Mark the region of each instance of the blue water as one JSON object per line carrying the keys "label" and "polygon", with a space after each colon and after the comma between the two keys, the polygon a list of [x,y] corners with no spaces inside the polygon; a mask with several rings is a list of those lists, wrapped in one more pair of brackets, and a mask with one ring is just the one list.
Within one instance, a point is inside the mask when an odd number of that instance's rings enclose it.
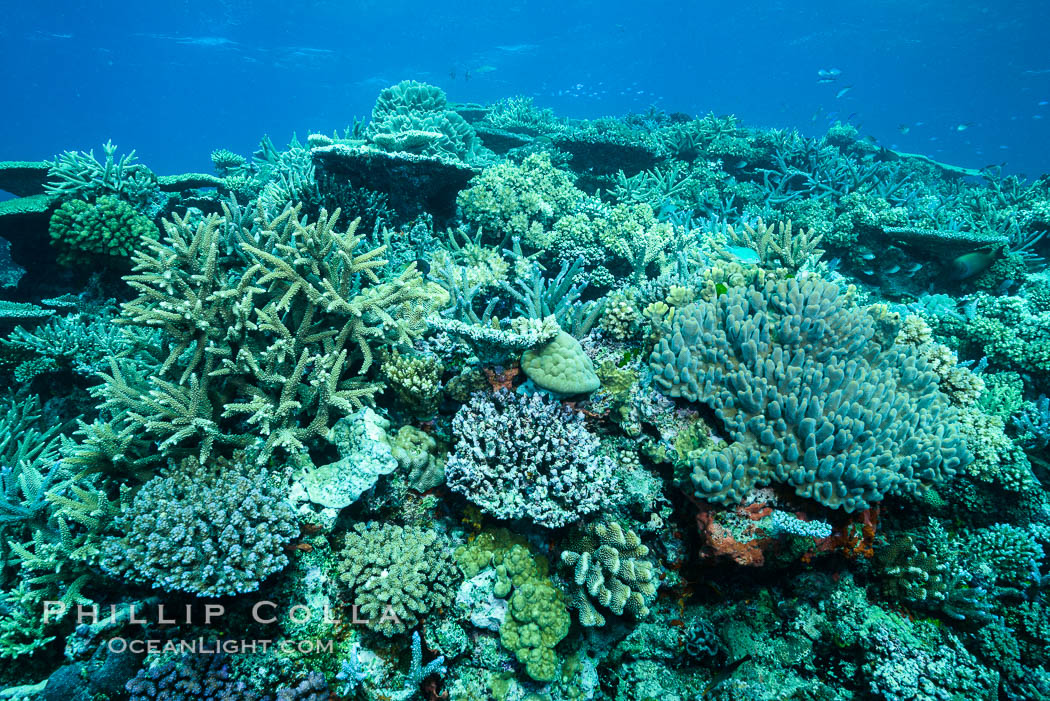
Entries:
{"label": "blue water", "polygon": [[[108,139],[137,154],[157,173],[210,170],[209,152],[218,146],[249,154],[264,133],[283,145],[293,133],[339,129],[368,113],[380,89],[407,77],[442,86],[452,100],[486,102],[517,94],[534,96],[536,104],[576,118],[621,115],[654,107],[670,112],[736,114],[748,125],[799,129],[809,135],[822,133],[831,121],[848,119],[883,145],[970,167],[1005,163],[1007,171],[1035,176],[1050,170],[1050,48],[1046,40],[1050,3],[1038,0],[916,2],[904,0],[761,2],[452,2],[251,2],[183,0],[174,3],[68,2],[5,3],[0,41],[6,108],[0,110],[0,159],[43,159],[66,149],[96,148]],[[833,82],[818,83],[820,70],[841,72]]]}

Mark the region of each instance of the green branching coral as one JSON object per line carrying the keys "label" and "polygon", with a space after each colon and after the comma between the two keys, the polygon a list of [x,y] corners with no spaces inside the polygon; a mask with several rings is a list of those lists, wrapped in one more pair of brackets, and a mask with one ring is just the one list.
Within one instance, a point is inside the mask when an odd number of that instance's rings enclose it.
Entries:
{"label": "green branching coral", "polygon": [[1030,531],[1007,523],[997,523],[987,528],[979,529],[970,534],[964,547],[973,562],[985,563],[990,569],[995,580],[1012,586],[1027,587],[1039,580],[1040,567],[1044,555],[1043,548]]}
{"label": "green branching coral", "polygon": [[339,567],[339,578],[351,592],[351,599],[361,619],[368,618],[368,627],[390,637],[412,629],[431,611],[448,605],[454,598],[459,575],[448,540],[432,530],[371,522],[357,524],[346,534]]}
{"label": "green branching coral", "polygon": [[566,550],[561,553],[561,560],[569,572],[569,578],[573,590],[571,604],[577,610],[581,624],[588,627],[605,625],[606,619],[597,609],[596,604],[618,615],[627,614],[636,619],[642,619],[649,615],[649,605],[655,600],[657,585],[657,572],[647,558],[649,551],[634,531],[622,527],[618,522],[608,517],[601,521],[589,524],[572,536]]}
{"label": "green branching coral", "polygon": [[156,238],[158,233],[155,225],[146,217],[138,213],[128,204],[112,196],[102,196],[91,203],[80,200],[69,200],[59,207],[51,217],[49,230],[52,245],[57,249],[59,262],[67,265],[86,264],[92,257],[115,260],[128,258],[141,247],[140,240],[145,237]]}
{"label": "green branching coral", "polygon": [[59,155],[55,161],[49,164],[49,182],[44,186],[47,193],[65,199],[80,199],[90,201],[105,195],[117,196],[133,205],[137,211],[144,212],[156,206],[158,200],[162,201],[158,187],[156,176],[144,165],[137,163],[134,150],[120,157],[116,157],[117,146],[108,141],[103,147],[104,161],[98,162],[93,151],[85,152],[67,151]]}
{"label": "green branching coral", "polygon": [[245,447],[258,441],[260,462],[280,447],[299,451],[308,439],[323,439],[337,414],[348,414],[363,407],[382,386],[364,377],[373,364],[373,345],[408,343],[422,332],[428,305],[411,303],[424,296],[418,272],[412,266],[385,282],[376,273],[384,267],[383,247],[363,251],[354,221],[345,233],[336,230],[339,213],[322,213],[316,222],[300,221],[298,206],[272,219],[260,208],[257,229],[239,231],[228,208],[225,217],[208,216],[195,227],[181,217],[166,225],[167,236],[135,256],[135,273],[126,278],[139,296],[124,305],[122,323],[163,328],[168,354],[153,376],[138,376],[115,362],[101,391],[107,411],[158,440],[163,450],[199,441],[201,459],[206,459],[215,444]]}
{"label": "green branching coral", "polygon": [[[60,459],[58,426],[44,426],[39,397],[32,395],[27,399],[0,403],[0,516],[0,552],[6,553],[9,541],[22,542],[30,538],[33,531],[45,527],[51,515],[46,493],[63,485],[70,478]],[[0,571],[0,577],[8,573]]]}
{"label": "green branching coral", "polygon": [[938,523],[919,537],[903,536],[888,544],[877,553],[876,563],[879,568],[881,589],[885,596],[910,606],[940,613],[952,619],[987,621],[990,617],[989,589],[977,582],[974,576],[959,560],[958,554],[949,551],[953,544]]}
{"label": "green branching coral", "polygon": [[846,511],[862,510],[891,493],[921,494],[971,459],[955,429],[955,412],[937,388],[936,376],[912,349],[894,345],[882,350],[873,340],[873,320],[834,284],[812,277],[767,283],[764,287],[730,288],[714,301],[694,304],[677,314],[649,360],[656,385],[668,394],[711,406],[732,442],[720,450],[702,452],[690,457],[695,495],[720,503],[738,503],[751,488],[775,482],[791,486],[798,495]]}
{"label": "green branching coral", "polygon": [[505,237],[517,237],[524,241],[533,239],[542,240],[544,231],[548,229],[560,218],[572,212],[585,195],[576,189],[569,174],[554,167],[547,154],[532,154],[519,165],[504,162],[487,169],[471,181],[471,187],[459,193],[457,203],[466,222],[474,229],[481,227],[484,232],[499,239]]}
{"label": "green branching coral", "polygon": [[436,355],[412,355],[399,353],[395,350],[384,357],[381,366],[381,372],[401,404],[420,417],[430,417],[436,412],[442,389],[441,378],[444,371],[444,365]]}
{"label": "green branching coral", "polygon": [[282,547],[298,533],[294,509],[285,499],[286,487],[265,471],[258,470],[239,455],[232,460],[218,459],[204,466],[192,456],[146,483],[116,519],[113,528],[122,533],[103,540],[100,562],[106,573],[173,592],[185,592],[201,596],[220,596],[255,591],[264,579],[285,566],[288,561]]}
{"label": "green branching coral", "polygon": [[97,382],[97,374],[109,368],[109,359],[115,357],[124,357],[133,360],[155,342],[156,330],[150,329],[121,327],[113,324],[113,311],[107,307],[97,313],[77,313],[64,316],[54,316],[30,331],[20,326],[7,337],[0,340],[0,350],[6,358],[0,361],[1,367],[9,357],[17,359],[13,369],[14,378],[21,382],[29,382],[38,375],[57,371],[70,371],[93,383]]}
{"label": "green branching coral", "polygon": [[[550,232],[530,236],[527,240],[531,245],[551,252],[557,259],[570,261],[581,255],[593,265],[603,264],[609,274],[615,277],[629,277],[635,282],[640,282],[650,265],[662,260],[672,249],[677,240],[677,233],[671,224],[657,220],[649,204],[619,204],[611,207],[594,200],[588,200],[582,210],[564,217],[555,222]],[[596,285],[609,286],[611,280],[591,279]]]}
{"label": "green branching coral", "polygon": [[485,117],[485,122],[499,129],[503,129],[514,132],[534,135],[557,133],[565,127],[555,116],[553,111],[549,109],[540,109],[534,106],[533,97],[517,96],[500,100],[493,105]]}
{"label": "green branching coral", "polygon": [[741,230],[737,231],[731,225],[726,227],[728,241],[731,245],[751,249],[757,253],[759,263],[765,267],[775,268],[780,267],[796,272],[805,266],[814,264],[825,252],[817,247],[823,237],[814,233],[812,229],[799,228],[794,230],[790,221],[767,225],[760,218],[754,228],[745,222],[741,222]]}

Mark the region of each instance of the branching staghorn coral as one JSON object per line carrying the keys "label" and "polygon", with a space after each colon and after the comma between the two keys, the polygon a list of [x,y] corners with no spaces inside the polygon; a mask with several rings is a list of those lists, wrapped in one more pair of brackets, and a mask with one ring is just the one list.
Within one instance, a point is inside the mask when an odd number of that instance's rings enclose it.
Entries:
{"label": "branching staghorn coral", "polygon": [[755,227],[743,221],[739,232],[730,225],[725,226],[729,244],[754,250],[758,255],[759,265],[772,268],[781,267],[796,272],[808,264],[814,264],[824,253],[818,246],[822,239],[822,235],[816,235],[812,229],[799,228],[794,230],[790,220],[767,226],[760,217]]}
{"label": "branching staghorn coral", "polygon": [[659,341],[649,361],[657,386],[669,395],[707,404],[715,413],[730,441],[724,448],[689,456],[696,496],[720,503],[738,503],[752,488],[774,482],[789,485],[799,495],[848,512],[866,509],[888,494],[904,493],[920,495],[971,459],[955,427],[955,412],[937,386],[937,378],[913,348],[893,345],[883,350],[873,341],[874,321],[863,309],[855,307],[837,285],[809,276],[744,288],[733,287],[713,301],[694,304],[675,315],[667,333]]}
{"label": "branching staghorn coral", "polygon": [[237,231],[228,207],[224,217],[208,216],[194,228],[179,216],[165,226],[168,234],[135,257],[135,274],[126,277],[139,296],[124,305],[122,322],[163,329],[169,353],[154,377],[139,376],[114,363],[100,394],[118,422],[130,423],[168,449],[188,440],[200,441],[200,458],[205,461],[216,443],[243,447],[260,442],[259,461],[265,460],[276,448],[301,449],[307,439],[324,437],[336,413],[349,414],[367,404],[382,385],[364,378],[373,364],[373,345],[408,343],[422,332],[429,305],[412,303],[424,297],[419,273],[411,266],[384,283],[376,273],[384,267],[383,247],[362,251],[355,221],[344,233],[335,229],[339,214],[322,212],[316,222],[299,221],[300,207],[289,208],[272,220],[260,205],[255,229]]}

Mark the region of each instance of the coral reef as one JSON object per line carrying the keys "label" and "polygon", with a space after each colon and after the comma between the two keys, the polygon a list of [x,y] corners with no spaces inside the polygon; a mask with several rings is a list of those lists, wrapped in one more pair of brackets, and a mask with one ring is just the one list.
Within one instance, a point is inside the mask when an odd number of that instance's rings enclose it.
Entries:
{"label": "coral reef", "polygon": [[530,97],[456,105],[439,86],[408,80],[382,89],[368,120],[280,143],[263,136],[255,153],[211,150],[213,172],[160,176],[108,142],[101,153],[67,151],[49,162],[0,162],[0,226],[0,698],[506,701],[1050,699],[1050,398],[1050,177],[1030,180],[945,164],[880,146],[845,121],[820,136],[748,127],[735,117],[649,111],[590,120],[563,118]]}

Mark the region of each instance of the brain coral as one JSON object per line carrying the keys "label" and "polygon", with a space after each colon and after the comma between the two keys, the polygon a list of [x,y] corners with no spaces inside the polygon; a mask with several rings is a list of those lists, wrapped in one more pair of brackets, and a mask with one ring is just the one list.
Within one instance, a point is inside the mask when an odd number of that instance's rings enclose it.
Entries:
{"label": "brain coral", "polygon": [[848,512],[866,509],[888,494],[907,493],[916,495],[951,475],[971,458],[956,430],[956,412],[938,389],[936,376],[914,349],[894,344],[882,349],[873,339],[874,320],[834,284],[810,276],[729,289],[715,300],[686,306],[676,316],[649,359],[655,382],[668,395],[706,404],[714,411],[729,441],[721,450],[696,451],[689,456],[696,496],[720,503],[737,503],[750,489],[773,482],[788,485],[799,495]]}

